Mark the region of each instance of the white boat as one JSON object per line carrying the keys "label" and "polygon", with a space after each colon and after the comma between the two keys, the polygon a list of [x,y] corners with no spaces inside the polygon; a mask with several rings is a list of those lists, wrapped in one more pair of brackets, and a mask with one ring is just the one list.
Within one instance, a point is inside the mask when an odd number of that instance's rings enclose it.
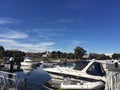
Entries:
{"label": "white boat", "polygon": [[[87,88],[87,90],[100,90],[97,88],[101,88],[99,89],[103,88],[102,90],[104,90],[104,87],[106,80],[106,74],[102,66],[102,64],[96,61],[78,61],[80,62],[76,62],[73,67],[69,68],[70,67],[59,67],[59,66],[51,68],[44,68],[44,70],[48,72],[51,76],[52,80],[51,78],[51,81],[50,81],[46,84],[50,86],[51,84],[53,88],[55,86],[59,87],[56,84],[54,79],[61,80],[59,86],[60,84],[59,88],[64,89],[79,89],[83,88],[81,89],[83,90]],[[69,81],[65,82],[64,81],[64,77],[70,78],[70,80],[72,83],[67,82]],[[82,83],[77,81],[78,80],[82,81]]]}
{"label": "white boat", "polygon": [[95,81],[97,82],[86,82],[78,83],[80,82],[76,83],[63,83],[65,82],[61,83],[60,88],[63,90],[63,89],[67,90],[71,89],[69,90],[101,90],[99,89],[104,90],[104,83],[100,81]]}
{"label": "white boat", "polygon": [[27,59],[26,57],[22,63],[21,61],[21,66],[30,66],[30,67],[39,65],[40,63],[30,59],[27,57]]}
{"label": "white boat", "polygon": [[49,68],[54,66],[54,64],[48,61],[50,60],[47,59],[45,59],[40,62],[40,67],[43,68]]}
{"label": "white boat", "polygon": [[[104,82],[106,81],[105,76],[106,73],[105,72],[103,68],[101,63],[94,61],[78,61],[80,62],[76,62],[74,67],[73,68],[63,67],[59,67],[59,66],[52,68],[44,68],[44,70],[48,72],[48,74],[49,72],[51,76],[57,75],[63,77],[63,76],[68,77],[75,78],[88,81],[96,81],[100,80]],[[52,78],[54,78],[53,76]]]}

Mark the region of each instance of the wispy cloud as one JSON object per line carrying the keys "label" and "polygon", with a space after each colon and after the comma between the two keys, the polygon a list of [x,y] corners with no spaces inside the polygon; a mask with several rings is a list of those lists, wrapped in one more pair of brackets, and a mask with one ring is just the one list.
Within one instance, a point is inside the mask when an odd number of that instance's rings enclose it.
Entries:
{"label": "wispy cloud", "polygon": [[61,29],[53,28],[37,28],[32,30],[35,34],[37,38],[41,38],[45,40],[51,40],[57,38],[63,37],[63,34],[60,33],[64,30]]}
{"label": "wispy cloud", "polygon": [[0,39],[0,43],[16,43],[14,40],[6,39]]}
{"label": "wispy cloud", "polygon": [[11,18],[0,18],[0,25],[11,24],[16,24],[20,22],[20,20],[18,20]]}
{"label": "wispy cloud", "polygon": [[0,38],[11,38],[15,39],[22,38],[27,38],[28,36],[28,35],[22,32],[21,32],[14,30],[6,28],[2,28],[2,30],[0,34]]}
{"label": "wispy cloud", "polygon": [[8,39],[0,39],[0,44],[4,46],[5,48],[10,50],[11,49],[17,49],[27,52],[31,52],[29,51],[36,52],[45,51],[49,49],[50,47],[51,49],[51,45],[52,46],[56,43],[52,42],[44,42],[32,44],[25,43],[21,43],[14,40]]}
{"label": "wispy cloud", "polygon": [[86,46],[84,45],[88,42],[87,41],[79,40],[67,40],[69,41],[65,41],[69,43],[67,46],[66,51],[69,52],[73,52],[76,47],[77,46],[81,46],[79,47],[86,48],[82,46]]}
{"label": "wispy cloud", "polygon": [[[43,41],[39,41],[38,42],[38,38],[35,38],[37,41],[33,42],[35,43],[29,42],[30,36],[29,38],[28,33],[17,31],[19,30],[15,30],[7,28],[0,28],[1,33],[0,34],[0,45],[5,46],[3,47],[7,50],[11,50],[12,49],[19,50],[17,49],[27,52],[40,52],[48,50],[54,50],[54,47],[53,47],[55,44],[55,42],[49,41],[45,41],[47,42]],[[26,40],[27,37],[27,42]],[[32,35],[34,35],[33,33]],[[22,38],[22,42],[21,40]]]}

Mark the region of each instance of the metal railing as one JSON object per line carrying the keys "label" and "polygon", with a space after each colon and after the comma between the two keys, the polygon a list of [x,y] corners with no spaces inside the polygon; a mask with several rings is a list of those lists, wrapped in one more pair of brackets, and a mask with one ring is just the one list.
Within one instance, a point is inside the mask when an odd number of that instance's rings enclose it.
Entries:
{"label": "metal railing", "polygon": [[105,90],[120,90],[120,72],[117,72],[109,71],[107,72],[106,81],[106,85]]}
{"label": "metal railing", "polygon": [[3,71],[0,71],[0,86],[1,90],[3,90],[5,88],[14,87],[15,89],[16,90],[17,86],[19,82],[18,77],[17,79],[17,74],[12,73]]}
{"label": "metal railing", "polygon": [[[6,71],[0,71],[0,90],[40,90],[40,88],[38,87],[42,86],[42,83],[34,80],[28,80],[25,78],[26,79],[22,78],[18,78],[18,75],[14,73],[4,72]],[[10,89],[11,88],[13,89]]]}

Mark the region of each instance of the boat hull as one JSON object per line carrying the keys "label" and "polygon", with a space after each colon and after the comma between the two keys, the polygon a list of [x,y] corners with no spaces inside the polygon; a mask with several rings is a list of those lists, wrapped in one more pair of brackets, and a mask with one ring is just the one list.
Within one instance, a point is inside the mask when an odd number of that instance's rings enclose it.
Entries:
{"label": "boat hull", "polygon": [[61,88],[62,90],[66,89],[64,90],[99,90],[104,88],[104,83],[99,81],[100,82],[91,82],[83,83],[71,84],[61,83],[60,89]]}
{"label": "boat hull", "polygon": [[[99,79],[95,78],[88,77],[90,78],[86,77],[86,74],[85,76],[75,75],[64,73],[59,73],[48,71],[47,71],[50,75],[53,79],[54,78],[63,79],[63,77],[68,77],[76,79],[85,80],[83,81],[88,81],[92,82],[99,81]],[[103,80],[103,82],[104,82],[104,81]]]}

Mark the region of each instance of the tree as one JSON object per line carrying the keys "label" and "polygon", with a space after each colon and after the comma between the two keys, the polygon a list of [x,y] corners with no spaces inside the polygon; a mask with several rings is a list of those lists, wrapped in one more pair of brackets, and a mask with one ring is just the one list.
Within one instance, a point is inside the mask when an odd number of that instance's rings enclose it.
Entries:
{"label": "tree", "polygon": [[56,53],[58,58],[61,58],[62,56],[62,52],[61,51],[57,51]]}
{"label": "tree", "polygon": [[0,46],[0,59],[2,59],[4,54],[4,47],[2,46]]}
{"label": "tree", "polygon": [[106,55],[102,54],[99,54],[97,58],[99,60],[106,60]]}
{"label": "tree", "polygon": [[51,54],[51,58],[62,58],[63,57],[63,53],[60,51],[52,51]]}
{"label": "tree", "polygon": [[114,53],[112,56],[113,59],[120,59],[120,54]]}
{"label": "tree", "polygon": [[98,55],[99,54],[94,53],[90,53],[89,55],[89,59],[93,60],[91,59],[97,59]]}
{"label": "tree", "polygon": [[7,57],[13,57],[13,51],[7,50],[4,52],[4,56]]}
{"label": "tree", "polygon": [[73,53],[68,53],[67,55],[67,59],[74,59],[74,57],[75,57]]}
{"label": "tree", "polygon": [[85,55],[86,51],[87,50],[85,50],[81,47],[77,46],[74,50],[75,57],[78,58],[83,59],[81,58]]}
{"label": "tree", "polygon": [[110,57],[105,55],[106,54],[100,54],[94,53],[90,53],[89,55],[89,59],[93,59],[102,60],[110,59]]}
{"label": "tree", "polygon": [[67,57],[67,53],[62,53],[62,58],[66,58]]}
{"label": "tree", "polygon": [[51,54],[51,58],[55,58],[56,56],[56,51],[52,51]]}

